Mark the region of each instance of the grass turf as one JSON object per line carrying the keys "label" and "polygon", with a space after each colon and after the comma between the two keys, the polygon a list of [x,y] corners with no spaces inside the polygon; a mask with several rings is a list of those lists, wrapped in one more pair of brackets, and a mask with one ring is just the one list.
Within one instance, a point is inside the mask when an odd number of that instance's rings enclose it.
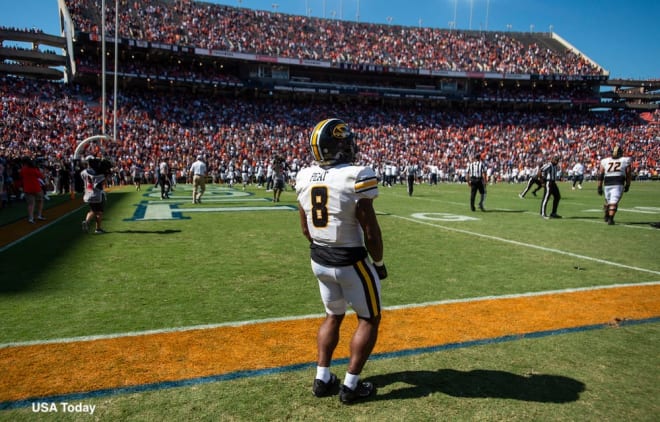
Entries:
{"label": "grass turf", "polygon": [[[252,199],[270,198],[270,193],[248,187],[249,197],[237,191],[211,188],[202,205],[190,205],[188,186],[179,186],[173,196],[182,196],[177,207],[185,219],[134,221],[142,203],[161,200],[128,187],[110,192],[105,221],[106,235],[83,235],[78,228],[84,209],[0,253],[0,318],[3,322],[0,343],[39,340],[322,313],[316,285],[310,273],[306,242],[299,230],[296,211],[223,212],[210,209],[242,206],[273,206],[272,202],[248,202]],[[377,401],[346,409],[333,400],[317,401],[309,395],[310,370],[175,389],[86,400],[98,404],[97,414],[106,420],[175,420],[177,415],[193,415],[202,420],[325,419],[329,414],[360,419],[428,420],[440,417],[461,420],[650,420],[656,415],[658,323],[456,350],[370,362],[368,370],[382,386]],[[595,184],[586,182],[584,190],[574,191],[562,182],[561,220],[543,220],[538,216],[540,200],[533,197],[521,201],[517,196],[523,185],[498,184],[489,187],[485,212],[469,212],[467,185],[416,186],[414,197],[408,197],[404,186],[382,188],[376,206],[385,241],[385,259],[391,276],[383,284],[383,306],[602,285],[658,281],[657,248],[660,232],[649,224],[660,221],[660,184],[636,182],[622,200],[615,227],[602,223],[602,198],[595,194]],[[30,408],[0,412],[0,419],[15,420],[35,416]],[[296,206],[293,192],[284,193],[280,205]],[[1,210],[0,224],[16,221],[16,216]],[[573,401],[561,395],[575,392]],[[82,416],[58,414],[64,419]],[[185,212],[197,208],[210,210]]]}

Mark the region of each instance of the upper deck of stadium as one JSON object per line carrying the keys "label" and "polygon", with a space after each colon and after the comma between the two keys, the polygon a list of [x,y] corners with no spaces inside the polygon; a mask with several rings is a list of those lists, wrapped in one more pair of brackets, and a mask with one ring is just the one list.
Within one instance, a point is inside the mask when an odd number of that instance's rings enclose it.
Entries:
{"label": "upper deck of stadium", "polygon": [[[138,2],[120,2],[117,36],[119,51],[118,73],[121,89],[139,87],[193,90],[225,89],[268,95],[344,95],[379,99],[408,100],[429,99],[445,106],[495,107],[513,109],[534,107],[575,108],[630,108],[649,112],[658,108],[658,82],[646,81],[637,89],[628,89],[634,81],[610,81],[608,72],[557,34],[550,32],[470,31],[355,22],[269,12],[202,2],[171,0],[146,0]],[[99,1],[89,0],[59,0],[62,37],[0,28],[0,39],[55,46],[66,50],[64,56],[5,48],[0,49],[0,73],[76,81],[87,85],[100,83],[102,26]],[[106,40],[115,41],[115,3],[109,0],[106,4]],[[107,58],[112,59],[113,42],[109,42]],[[599,92],[609,85],[616,89]]]}
{"label": "upper deck of stadium", "polygon": [[[220,55],[230,53],[247,53],[278,58],[326,62],[335,67],[348,66],[373,66],[391,69],[416,70],[421,73],[438,72],[485,72],[489,73],[579,76],[604,76],[607,72],[556,34],[552,33],[531,33],[468,31],[355,22],[269,12],[202,2],[185,2],[170,0],[145,0],[138,2],[129,2],[119,10],[118,36],[122,38],[160,44],[195,48],[200,53]],[[101,34],[101,14],[97,2],[88,0],[65,0],[77,32],[98,40]],[[110,37],[114,37],[114,3],[106,4],[106,31]]]}

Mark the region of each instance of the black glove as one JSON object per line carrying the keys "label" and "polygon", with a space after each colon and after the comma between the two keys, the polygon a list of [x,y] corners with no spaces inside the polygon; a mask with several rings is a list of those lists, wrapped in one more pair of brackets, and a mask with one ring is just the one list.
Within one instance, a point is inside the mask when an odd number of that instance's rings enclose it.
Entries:
{"label": "black glove", "polygon": [[597,189],[597,191],[598,195],[602,196],[603,194],[603,188],[602,186],[598,186]]}
{"label": "black glove", "polygon": [[374,264],[375,269],[381,281],[387,278],[388,274],[386,266],[384,264],[380,266]]}
{"label": "black glove", "polygon": [[624,192],[628,192],[630,187],[629,183],[628,185],[627,183],[624,187]]}

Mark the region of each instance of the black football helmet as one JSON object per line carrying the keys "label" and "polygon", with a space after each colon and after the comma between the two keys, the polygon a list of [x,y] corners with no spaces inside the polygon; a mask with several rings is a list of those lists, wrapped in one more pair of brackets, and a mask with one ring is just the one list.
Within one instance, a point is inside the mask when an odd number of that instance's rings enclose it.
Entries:
{"label": "black football helmet", "polygon": [[623,155],[623,151],[621,147],[619,145],[615,145],[612,150],[612,157],[615,158],[619,158]]}
{"label": "black football helmet", "polygon": [[355,142],[355,137],[353,133],[345,122],[336,118],[331,118],[319,122],[314,128],[310,137],[310,148],[315,161],[323,165],[333,165],[341,163],[351,163],[355,158],[358,148]]}

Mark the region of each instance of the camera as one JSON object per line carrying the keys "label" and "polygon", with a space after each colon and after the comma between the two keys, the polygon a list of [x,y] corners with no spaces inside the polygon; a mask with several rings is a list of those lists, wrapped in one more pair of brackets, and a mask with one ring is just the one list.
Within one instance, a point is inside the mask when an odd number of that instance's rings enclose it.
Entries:
{"label": "camera", "polygon": [[113,165],[112,161],[106,158],[102,158],[104,159],[99,160],[98,169],[96,171],[101,173],[107,175],[111,174],[111,172]]}
{"label": "camera", "polygon": [[112,161],[106,158],[101,159],[89,156],[86,160],[88,165],[95,173],[107,175],[111,174],[111,172],[113,165]]}

